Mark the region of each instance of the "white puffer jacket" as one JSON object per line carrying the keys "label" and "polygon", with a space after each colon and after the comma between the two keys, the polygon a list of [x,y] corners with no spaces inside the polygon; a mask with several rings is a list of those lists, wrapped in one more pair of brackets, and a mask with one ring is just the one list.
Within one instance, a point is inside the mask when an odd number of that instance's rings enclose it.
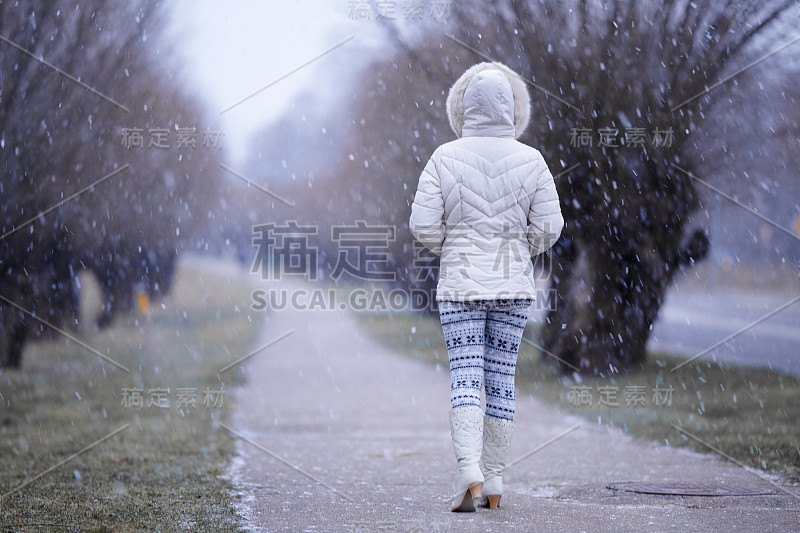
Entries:
{"label": "white puffer jacket", "polygon": [[447,111],[451,126],[459,138],[436,149],[422,172],[414,200],[409,224],[412,233],[422,244],[441,257],[436,300],[468,301],[481,299],[526,298],[535,299],[532,257],[549,249],[557,240],[564,225],[553,178],[541,154],[536,150],[517,141],[529,121],[529,98],[526,86],[519,76],[500,63],[480,63],[466,71],[450,90],[447,101]]}

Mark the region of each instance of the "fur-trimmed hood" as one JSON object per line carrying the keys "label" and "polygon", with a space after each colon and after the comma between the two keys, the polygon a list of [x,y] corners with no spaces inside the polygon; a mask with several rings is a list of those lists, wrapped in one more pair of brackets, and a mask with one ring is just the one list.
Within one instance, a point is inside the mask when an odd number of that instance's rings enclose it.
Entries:
{"label": "fur-trimmed hood", "polygon": [[500,62],[484,62],[472,66],[457,80],[450,90],[446,103],[446,109],[451,127],[458,137],[467,136],[511,136],[519,138],[528,125],[530,117],[530,100],[526,85],[520,76]]}

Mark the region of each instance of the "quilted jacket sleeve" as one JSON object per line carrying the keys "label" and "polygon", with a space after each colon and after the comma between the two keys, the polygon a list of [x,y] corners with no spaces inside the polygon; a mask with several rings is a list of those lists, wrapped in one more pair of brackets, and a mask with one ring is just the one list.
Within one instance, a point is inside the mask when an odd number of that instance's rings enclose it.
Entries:
{"label": "quilted jacket sleeve", "polygon": [[440,179],[435,161],[438,152],[434,152],[421,174],[412,206],[409,226],[412,233],[424,246],[436,254],[440,256],[445,234],[444,227],[444,201],[440,183]]}
{"label": "quilted jacket sleeve", "polygon": [[564,221],[561,213],[559,199],[553,178],[542,156],[538,154],[539,159],[536,186],[529,208],[527,234],[532,257],[550,249],[558,239],[564,226]]}

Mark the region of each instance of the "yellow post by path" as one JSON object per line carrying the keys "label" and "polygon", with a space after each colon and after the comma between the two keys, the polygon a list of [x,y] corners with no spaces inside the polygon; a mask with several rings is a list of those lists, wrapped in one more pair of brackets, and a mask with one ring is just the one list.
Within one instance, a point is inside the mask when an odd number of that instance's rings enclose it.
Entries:
{"label": "yellow post by path", "polygon": [[142,290],[137,292],[136,299],[137,307],[140,313],[145,314],[150,311],[150,299],[146,291]]}

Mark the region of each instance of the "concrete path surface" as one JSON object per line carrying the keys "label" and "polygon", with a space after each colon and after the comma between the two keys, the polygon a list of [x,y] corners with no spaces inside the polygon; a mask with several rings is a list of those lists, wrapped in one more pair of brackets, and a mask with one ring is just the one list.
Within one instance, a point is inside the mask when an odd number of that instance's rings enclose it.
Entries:
{"label": "concrete path surface", "polygon": [[[268,316],[258,347],[292,330],[287,336],[243,364],[247,384],[234,393],[237,406],[230,426],[238,453],[227,474],[241,489],[240,511],[251,531],[639,531],[800,531],[800,489],[789,495],[754,473],[722,459],[632,438],[616,430],[573,416],[524,394],[518,396],[516,433],[509,458],[513,461],[580,424],[576,429],[510,467],[505,476],[505,491],[499,511],[480,509],[475,513],[450,513],[456,470],[448,423],[449,379],[447,372],[406,358],[377,342],[359,329],[357,317],[346,311],[280,311]],[[775,494],[743,497],[691,497],[646,495],[607,489],[609,482],[652,482],[710,483],[771,489]]]}

